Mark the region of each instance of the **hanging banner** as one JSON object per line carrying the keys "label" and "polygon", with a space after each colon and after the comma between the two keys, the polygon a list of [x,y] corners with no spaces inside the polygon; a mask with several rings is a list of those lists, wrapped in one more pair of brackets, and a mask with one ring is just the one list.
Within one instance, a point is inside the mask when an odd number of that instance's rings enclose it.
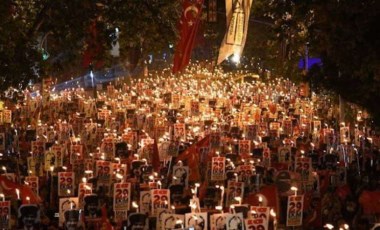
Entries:
{"label": "hanging banner", "polygon": [[288,197],[287,215],[286,226],[300,226],[302,225],[303,211],[303,204],[304,196],[302,195],[293,195]]}
{"label": "hanging banner", "polygon": [[116,183],[114,184],[113,205],[113,209],[114,211],[125,210],[129,210],[130,206],[131,188],[131,184],[129,183]]}
{"label": "hanging banner", "polygon": [[225,35],[220,48],[219,53],[217,64],[219,64],[231,55],[233,54],[241,56],[245,44],[248,27],[250,11],[252,0],[226,0],[226,9],[227,27],[227,31]]}
{"label": "hanging banner", "polygon": [[213,157],[212,160],[211,180],[214,181],[223,181],[225,176],[225,157]]}
{"label": "hanging banner", "polygon": [[72,196],[74,193],[75,179],[75,174],[72,172],[58,172],[58,196],[63,197],[65,197]]}

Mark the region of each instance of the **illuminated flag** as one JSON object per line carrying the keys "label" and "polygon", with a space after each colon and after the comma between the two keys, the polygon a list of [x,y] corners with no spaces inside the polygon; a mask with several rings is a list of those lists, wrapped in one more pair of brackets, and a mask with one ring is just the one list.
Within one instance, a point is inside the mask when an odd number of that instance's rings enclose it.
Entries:
{"label": "illuminated flag", "polygon": [[202,8],[203,0],[185,0],[183,4],[183,12],[180,21],[180,39],[176,47],[174,58],[173,73],[183,70],[187,66],[189,62],[196,37],[197,32],[200,22],[202,12]]}
{"label": "illuminated flag", "polygon": [[239,56],[241,55],[245,44],[248,27],[249,18],[251,5],[252,5],[252,0],[226,0],[226,9],[227,27],[227,31],[225,35],[220,48],[219,53],[217,64],[219,64],[228,57],[233,54]]}

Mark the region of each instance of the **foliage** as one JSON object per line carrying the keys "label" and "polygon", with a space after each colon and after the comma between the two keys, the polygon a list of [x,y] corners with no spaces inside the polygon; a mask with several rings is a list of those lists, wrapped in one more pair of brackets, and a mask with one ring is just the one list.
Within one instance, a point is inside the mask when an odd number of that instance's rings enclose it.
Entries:
{"label": "foliage", "polygon": [[[101,61],[107,66],[117,61],[125,62],[130,50],[137,51],[138,56],[142,57],[148,53],[159,51],[173,43],[176,37],[176,24],[178,20],[180,7],[180,1],[136,0],[125,1],[119,0],[110,1],[106,0],[75,0],[65,1],[43,0],[3,0],[0,6],[0,82],[1,88],[6,88],[12,85],[23,89],[30,79],[36,80],[48,74],[62,72],[69,66],[73,64],[79,66],[84,52],[94,46],[98,48],[95,56],[93,56],[94,61]],[[120,31],[118,38],[120,45],[121,57],[117,60],[111,58],[109,50],[115,42],[115,31],[117,27]],[[49,57],[45,62],[41,55],[49,53]],[[96,27],[96,33],[90,29],[94,23]],[[84,70],[88,67],[84,66]]]}
{"label": "foliage", "polygon": [[[279,57],[282,62],[283,68],[277,68],[282,75],[293,78],[297,75],[297,63],[301,57],[305,57],[306,43],[309,48],[309,56],[321,57],[323,66],[314,66],[305,79],[309,80],[317,87],[321,86],[334,91],[349,101],[356,103],[368,109],[380,124],[380,111],[376,108],[380,97],[378,93],[380,89],[379,36],[376,32],[380,9],[380,1],[370,0],[359,0],[355,1],[341,0],[305,0],[301,1],[295,0],[261,0],[259,4],[263,7],[253,12],[255,17],[263,17],[273,23],[272,31],[268,29],[268,39],[268,43],[273,42],[274,46],[281,47],[279,52],[275,50],[270,53]],[[268,59],[268,54],[264,59]]]}

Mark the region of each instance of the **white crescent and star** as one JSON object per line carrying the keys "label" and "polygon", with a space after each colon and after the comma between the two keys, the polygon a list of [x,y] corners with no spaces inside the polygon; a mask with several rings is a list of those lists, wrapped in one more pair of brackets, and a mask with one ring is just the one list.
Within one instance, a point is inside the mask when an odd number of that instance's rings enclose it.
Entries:
{"label": "white crescent and star", "polygon": [[[184,17],[187,22],[188,22],[189,26],[192,26],[194,23],[195,22],[191,19],[194,18],[198,15],[199,11],[199,10],[195,5],[191,5],[187,7],[184,12]],[[191,12],[193,15],[193,17],[191,18],[188,17],[188,13]]]}

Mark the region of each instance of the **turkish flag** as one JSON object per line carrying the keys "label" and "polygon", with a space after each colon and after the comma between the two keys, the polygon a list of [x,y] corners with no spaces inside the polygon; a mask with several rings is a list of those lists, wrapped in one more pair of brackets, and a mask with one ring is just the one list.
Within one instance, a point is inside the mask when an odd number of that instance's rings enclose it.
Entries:
{"label": "turkish flag", "polygon": [[13,199],[17,199],[18,197],[17,196],[16,189],[18,189],[20,193],[20,199],[22,200],[22,204],[38,204],[42,202],[41,198],[34,193],[28,186],[16,183],[2,175],[1,177],[0,175],[0,191],[6,196],[12,197]]}
{"label": "turkish flag", "polygon": [[204,0],[185,0],[183,3],[183,13],[182,13],[179,25],[180,35],[180,39],[176,47],[174,57],[174,63],[172,71],[174,73],[181,71],[187,66],[189,62],[199,26],[202,13],[202,6]]}
{"label": "turkish flag", "polygon": [[200,182],[201,177],[200,174],[200,167],[199,169],[200,161],[200,151],[202,148],[209,147],[210,143],[210,135],[208,135],[196,143],[192,145],[182,153],[176,158],[176,161],[185,161],[191,170],[191,172],[189,176],[189,180],[192,181],[196,182]]}

